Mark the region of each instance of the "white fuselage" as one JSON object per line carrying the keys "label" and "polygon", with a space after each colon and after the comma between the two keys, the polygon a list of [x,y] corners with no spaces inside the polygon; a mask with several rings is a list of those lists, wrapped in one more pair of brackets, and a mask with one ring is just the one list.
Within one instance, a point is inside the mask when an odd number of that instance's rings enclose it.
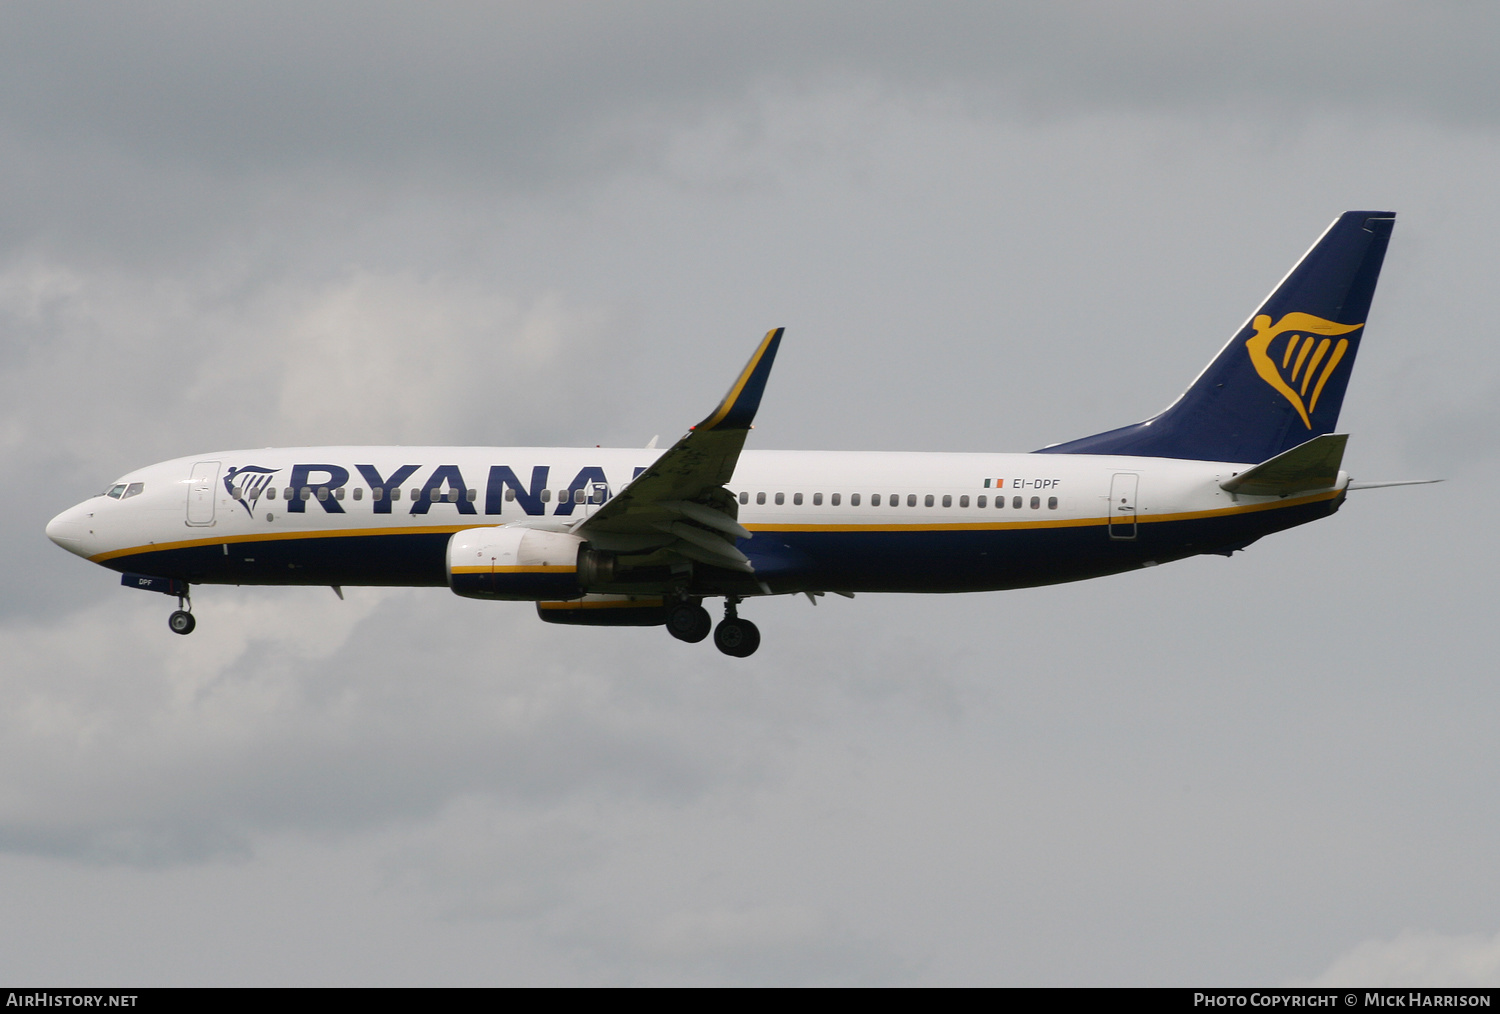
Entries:
{"label": "white fuselage", "polygon": [[[1259,523],[1257,516],[1326,500],[1335,508],[1348,479],[1343,473],[1331,489],[1290,499],[1235,496],[1218,485],[1247,465],[1159,458],[1047,454],[746,451],[741,455],[728,488],[739,502],[738,521],[755,536],[740,543],[752,560],[777,546],[815,560],[808,581],[797,580],[794,565],[783,567],[774,590],[967,590],[1067,580],[1220,549],[1216,533],[1180,544],[1166,532],[1194,522],[1221,527],[1226,545],[1313,518]],[[333,446],[225,451],[175,459],[129,473],[117,481],[118,496],[98,495],[57,516],[47,534],[70,551],[106,566],[203,582],[256,583],[441,584],[441,567],[413,578],[411,559],[403,556],[384,571],[379,560],[362,557],[355,566],[315,558],[314,548],[350,538],[426,536],[429,542],[472,527],[514,525],[567,532],[654,462],[661,451],[630,449]],[[1067,537],[1057,573],[1049,575],[1028,550],[1025,568],[955,568],[954,553],[1002,554],[1024,534]],[[936,536],[965,534],[966,542],[943,542],[924,571],[922,542],[895,536]],[[895,572],[873,580],[868,554],[887,546]],[[819,546],[833,546],[841,535],[845,545],[825,560]],[[880,537],[855,546],[847,536]]]}

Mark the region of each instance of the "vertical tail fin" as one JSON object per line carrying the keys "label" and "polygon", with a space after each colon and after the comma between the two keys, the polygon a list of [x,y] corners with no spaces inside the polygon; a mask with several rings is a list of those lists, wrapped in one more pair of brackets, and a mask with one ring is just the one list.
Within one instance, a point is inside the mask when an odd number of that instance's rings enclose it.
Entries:
{"label": "vertical tail fin", "polygon": [[1161,414],[1139,423],[1046,448],[1043,453],[1115,454],[1258,463],[1334,430],[1394,222],[1394,212],[1352,211],[1339,216],[1182,396]]}

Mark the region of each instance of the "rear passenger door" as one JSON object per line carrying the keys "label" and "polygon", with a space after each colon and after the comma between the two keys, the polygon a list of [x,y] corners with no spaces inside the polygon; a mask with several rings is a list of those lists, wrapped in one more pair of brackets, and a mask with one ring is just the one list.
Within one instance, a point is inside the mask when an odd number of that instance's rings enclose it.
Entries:
{"label": "rear passenger door", "polygon": [[1111,479],[1108,520],[1109,537],[1113,540],[1134,540],[1137,534],[1137,502],[1139,475],[1135,473],[1115,473]]}

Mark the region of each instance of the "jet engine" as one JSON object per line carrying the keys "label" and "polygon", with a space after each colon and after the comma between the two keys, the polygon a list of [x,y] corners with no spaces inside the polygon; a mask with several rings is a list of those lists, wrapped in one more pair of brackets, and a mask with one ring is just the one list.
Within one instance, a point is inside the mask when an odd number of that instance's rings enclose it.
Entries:
{"label": "jet engine", "polygon": [[584,594],[578,580],[578,559],[583,540],[575,535],[509,526],[465,529],[450,537],[447,553],[447,569],[450,588],[459,596],[487,599],[532,601],[577,599]]}

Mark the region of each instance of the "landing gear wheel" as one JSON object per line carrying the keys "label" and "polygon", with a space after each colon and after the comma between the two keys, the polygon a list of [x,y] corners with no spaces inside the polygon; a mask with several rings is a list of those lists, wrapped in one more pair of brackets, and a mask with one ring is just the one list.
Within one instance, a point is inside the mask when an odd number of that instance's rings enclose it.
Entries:
{"label": "landing gear wheel", "polygon": [[694,602],[684,602],[670,608],[667,614],[666,625],[669,633],[677,639],[690,643],[700,642],[707,637],[713,626],[711,617],[706,609]]}
{"label": "landing gear wheel", "polygon": [[714,641],[717,648],[727,655],[734,657],[748,657],[758,649],[761,638],[757,626],[750,621],[736,618],[727,618],[718,624],[714,631]]}
{"label": "landing gear wheel", "polygon": [[196,622],[194,616],[189,612],[180,609],[171,613],[169,617],[169,627],[175,633],[182,635],[190,634],[195,628]]}

